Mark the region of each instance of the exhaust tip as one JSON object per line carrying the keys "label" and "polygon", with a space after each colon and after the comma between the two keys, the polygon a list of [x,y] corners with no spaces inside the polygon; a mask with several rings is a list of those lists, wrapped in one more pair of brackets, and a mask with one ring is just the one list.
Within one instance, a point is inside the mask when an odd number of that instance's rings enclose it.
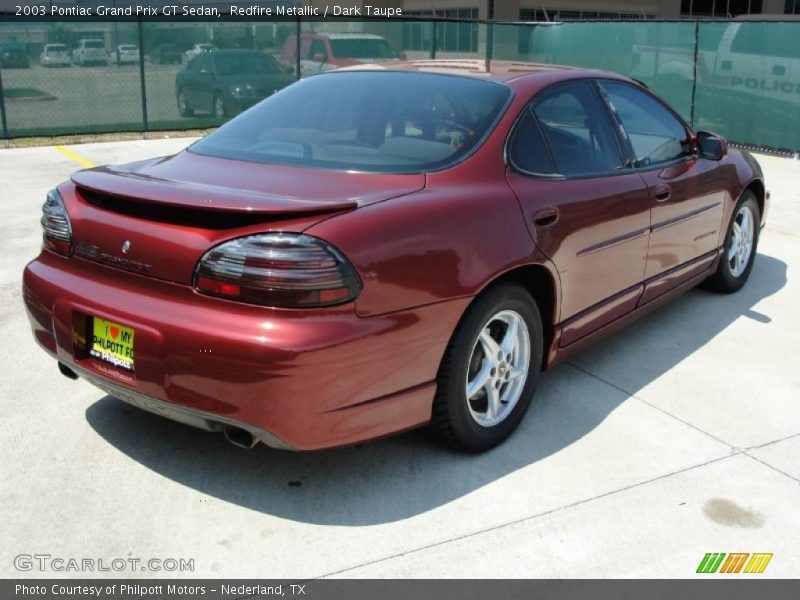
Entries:
{"label": "exhaust tip", "polygon": [[75,380],[79,379],[78,374],[69,367],[63,363],[59,361],[58,363],[58,367],[61,374],[70,379]]}
{"label": "exhaust tip", "polygon": [[231,426],[226,426],[223,430],[224,435],[228,442],[240,448],[251,449],[258,444],[259,439],[249,432],[243,429]]}

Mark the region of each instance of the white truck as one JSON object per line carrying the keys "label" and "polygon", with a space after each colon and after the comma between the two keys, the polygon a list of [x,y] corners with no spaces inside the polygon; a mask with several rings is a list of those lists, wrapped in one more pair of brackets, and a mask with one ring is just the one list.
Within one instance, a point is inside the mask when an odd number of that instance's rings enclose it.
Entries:
{"label": "white truck", "polygon": [[101,39],[81,39],[72,53],[72,59],[74,64],[83,66],[89,64],[96,64],[109,65],[109,55],[105,46],[105,42]]}
{"label": "white truck", "polygon": [[695,23],[637,24],[557,23],[542,24],[532,29],[520,59],[611,70],[641,81],[672,104],[687,119],[691,118],[694,100],[694,125],[699,129],[714,131],[734,141],[796,150],[800,149],[800,20],[783,17],[781,21],[764,21],[760,14],[758,23],[744,17],[731,22],[701,22],[695,61]]}
{"label": "white truck", "polygon": [[[696,69],[694,61],[694,49],[638,46],[634,54],[640,58],[629,75],[650,82],[654,90],[680,105],[680,98],[691,99],[694,85],[695,125],[700,129],[711,129],[733,140],[795,150],[800,149],[800,22],[764,22],[754,23],[743,21],[726,24],[701,24]],[[696,86],[692,83],[696,75]]]}

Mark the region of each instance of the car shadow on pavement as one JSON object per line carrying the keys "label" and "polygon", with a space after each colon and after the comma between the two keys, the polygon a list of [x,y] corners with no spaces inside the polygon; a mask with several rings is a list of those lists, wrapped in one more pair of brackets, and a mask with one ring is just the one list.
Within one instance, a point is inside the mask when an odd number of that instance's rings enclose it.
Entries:
{"label": "car shadow on pavement", "polygon": [[[697,289],[651,313],[643,319],[586,351],[596,353],[622,369],[627,361],[657,344],[660,350],[628,379],[624,391],[601,383],[576,367],[585,352],[545,373],[531,409],[515,435],[499,447],[483,455],[464,455],[442,448],[413,433],[350,448],[303,454],[272,450],[261,446],[249,451],[230,446],[221,435],[196,430],[131,407],[108,396],[87,407],[86,419],[94,430],[120,452],[157,473],[192,489],[259,512],[302,522],[333,525],[358,526],[392,522],[411,517],[453,501],[511,473],[564,450],[602,424],[608,415],[637,391],[695,352],[737,319],[745,317],[768,325],[770,317],[756,313],[755,304],[779,291],[786,283],[786,263],[761,253],[747,286],[729,297]],[[659,343],[673,338],[677,343]]]}

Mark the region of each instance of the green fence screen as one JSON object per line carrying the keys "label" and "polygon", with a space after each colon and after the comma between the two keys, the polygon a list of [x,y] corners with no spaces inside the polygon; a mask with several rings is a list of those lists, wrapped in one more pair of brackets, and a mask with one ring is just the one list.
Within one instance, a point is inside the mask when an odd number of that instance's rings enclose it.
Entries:
{"label": "green fence screen", "polygon": [[800,150],[800,22],[584,22],[512,24],[469,21],[400,21],[314,22],[310,21],[241,22],[0,22],[0,85],[3,138],[81,133],[189,129],[215,127],[246,107],[297,79],[339,65],[402,59],[510,60],[587,67],[615,71],[639,80],[672,104],[696,128],[718,132],[734,142],[794,151]]}

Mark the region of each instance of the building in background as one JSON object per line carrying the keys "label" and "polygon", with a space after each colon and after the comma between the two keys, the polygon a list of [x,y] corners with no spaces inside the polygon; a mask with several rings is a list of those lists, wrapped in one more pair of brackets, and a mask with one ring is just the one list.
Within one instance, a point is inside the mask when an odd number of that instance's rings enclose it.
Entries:
{"label": "building in background", "polygon": [[397,0],[404,14],[420,16],[434,16],[453,19],[489,19],[505,21],[552,21],[608,19],[667,19],[690,18],[726,18],[750,14],[800,14],[800,0],[574,0]]}

